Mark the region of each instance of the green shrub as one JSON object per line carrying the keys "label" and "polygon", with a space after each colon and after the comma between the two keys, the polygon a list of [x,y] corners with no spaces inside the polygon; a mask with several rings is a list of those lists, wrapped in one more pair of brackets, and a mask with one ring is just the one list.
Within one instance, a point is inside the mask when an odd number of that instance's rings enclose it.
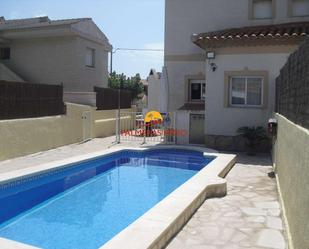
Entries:
{"label": "green shrub", "polygon": [[259,126],[257,127],[242,127],[237,130],[238,133],[244,138],[246,142],[247,154],[250,155],[254,155],[257,151],[258,147],[260,146],[262,142],[268,139],[267,136],[266,129],[260,126]]}

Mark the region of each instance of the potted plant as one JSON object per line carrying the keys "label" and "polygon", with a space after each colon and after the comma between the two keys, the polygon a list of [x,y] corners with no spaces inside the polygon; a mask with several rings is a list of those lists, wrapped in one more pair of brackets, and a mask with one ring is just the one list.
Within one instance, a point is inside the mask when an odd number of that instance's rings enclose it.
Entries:
{"label": "potted plant", "polygon": [[247,150],[247,154],[250,155],[255,155],[259,146],[263,141],[267,140],[267,134],[265,128],[261,127],[262,126],[254,127],[249,127],[245,126],[247,127],[242,127],[237,130],[237,131],[245,140]]}

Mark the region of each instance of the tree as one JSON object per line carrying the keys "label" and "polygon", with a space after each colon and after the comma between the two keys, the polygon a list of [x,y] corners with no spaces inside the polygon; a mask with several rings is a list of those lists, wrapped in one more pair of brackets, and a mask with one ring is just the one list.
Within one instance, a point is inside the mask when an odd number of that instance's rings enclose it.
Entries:
{"label": "tree", "polygon": [[130,90],[132,93],[132,98],[135,99],[142,93],[143,93],[144,89],[142,82],[141,84],[141,79],[140,74],[136,74],[135,76],[131,77],[127,77],[122,73],[123,74],[118,74],[114,71],[111,75],[110,73],[108,84],[110,88],[119,89]]}

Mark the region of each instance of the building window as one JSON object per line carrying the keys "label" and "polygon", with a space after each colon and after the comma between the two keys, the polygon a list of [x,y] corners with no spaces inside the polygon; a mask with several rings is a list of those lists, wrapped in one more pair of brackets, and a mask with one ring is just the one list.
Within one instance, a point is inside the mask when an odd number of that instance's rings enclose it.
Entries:
{"label": "building window", "polygon": [[252,0],[252,11],[251,9],[252,15],[252,19],[269,19],[273,18],[273,12],[274,10],[273,5],[273,1],[275,0]]}
{"label": "building window", "polygon": [[205,98],[206,86],[205,81],[201,80],[190,80],[189,87],[189,100],[194,101],[201,101],[205,100]]}
{"label": "building window", "polygon": [[0,58],[3,60],[8,60],[10,59],[11,51],[10,53],[10,48],[1,48],[0,51]]}
{"label": "building window", "polygon": [[86,66],[89,67],[95,67],[95,50],[90,48],[87,48],[86,51]]}
{"label": "building window", "polygon": [[309,16],[309,0],[291,0],[291,15],[294,17]]}
{"label": "building window", "polygon": [[263,95],[262,97],[263,87],[263,78],[261,77],[256,77],[252,76],[252,77],[245,76],[235,77],[234,76],[230,78],[230,105],[232,106],[257,107],[261,107],[263,103],[262,104]]}

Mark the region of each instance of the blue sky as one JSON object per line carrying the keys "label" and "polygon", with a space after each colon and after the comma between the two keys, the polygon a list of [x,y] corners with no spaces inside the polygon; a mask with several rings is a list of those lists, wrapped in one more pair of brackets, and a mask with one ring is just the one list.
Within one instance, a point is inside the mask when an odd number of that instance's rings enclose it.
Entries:
{"label": "blue sky", "polygon": [[[129,48],[146,48],[163,49],[164,45],[164,0],[0,0],[0,16],[4,16],[7,19],[24,18],[47,15],[52,19],[60,19],[84,17],[92,17],[95,22],[107,36],[114,48],[122,47]],[[148,75],[150,68],[154,68],[160,72],[163,64],[163,52],[133,52],[119,51],[114,56],[114,69],[118,72],[122,72],[129,76],[139,72],[144,78]]]}

